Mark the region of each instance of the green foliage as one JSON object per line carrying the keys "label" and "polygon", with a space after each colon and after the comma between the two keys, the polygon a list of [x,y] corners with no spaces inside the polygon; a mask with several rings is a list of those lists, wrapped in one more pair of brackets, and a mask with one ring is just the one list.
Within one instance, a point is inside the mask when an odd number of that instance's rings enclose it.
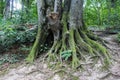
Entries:
{"label": "green foliage", "polygon": [[16,43],[22,45],[20,44],[26,43],[30,43],[34,41],[35,39],[36,31],[18,31],[14,28],[10,27],[7,27],[2,30],[4,31],[0,31],[0,39],[1,37],[0,42],[1,50],[5,50],[9,48],[14,44]]}
{"label": "green foliage", "polygon": [[120,32],[117,36],[117,38],[116,38],[119,43],[120,43]]}
{"label": "green foliage", "polygon": [[48,51],[49,49],[49,48],[48,44],[43,44],[45,45],[40,45],[40,52],[43,53]]}
{"label": "green foliage", "polygon": [[13,15],[14,15],[11,20],[12,21],[16,24],[20,24],[29,23],[37,23],[37,19],[38,15],[37,14],[37,10],[36,3],[35,2],[31,0],[30,2],[29,0],[30,4],[25,3],[24,6],[24,8],[23,9],[14,11]]}
{"label": "green foliage", "polygon": [[26,45],[21,45],[20,50],[23,51],[30,51],[31,47],[27,47]]}
{"label": "green foliage", "polygon": [[119,21],[120,23],[120,12],[119,14],[120,10],[120,8],[119,4],[120,6],[120,1],[118,0],[113,4],[116,6],[112,6],[113,3],[109,2],[111,1],[103,0],[87,0],[86,2],[85,0],[84,15],[84,19],[86,23],[87,26],[96,25],[100,27],[101,29],[101,26],[105,27],[109,27],[113,26],[115,30],[116,28],[116,27],[120,25]]}
{"label": "green foliage", "polygon": [[35,39],[36,32],[32,31],[27,31],[23,32],[19,32],[16,37],[16,42],[19,43],[26,43],[33,42]]}
{"label": "green foliage", "polygon": [[[2,9],[3,11],[5,6],[4,3],[6,2],[0,3],[0,23],[0,24],[5,25],[3,23],[7,24],[6,21],[8,21],[15,24],[19,24],[32,23],[37,23],[37,16],[38,18],[37,11],[36,2],[34,0],[30,0],[28,5],[28,2],[23,0],[24,2],[25,3],[20,5],[23,6],[21,5],[25,6],[21,9],[14,9],[16,10],[13,9],[12,13],[11,11],[9,12],[13,14],[10,14],[10,16],[11,18],[6,20],[2,20],[4,19],[4,15],[2,11],[1,13]],[[15,5],[14,3],[14,7],[17,7]],[[16,3],[15,0],[14,2]]]}
{"label": "green foliage", "polygon": [[12,24],[13,26],[13,22],[12,22],[8,20],[3,20],[1,17],[0,22],[0,30],[2,30],[11,26]]}
{"label": "green foliage", "polygon": [[72,50],[65,50],[67,51],[63,51],[61,54],[62,58],[65,58],[63,59],[68,60],[68,57],[69,59],[72,55]]}
{"label": "green foliage", "polygon": [[17,62],[21,60],[21,58],[25,58],[27,56],[24,54],[25,55],[21,54],[3,54],[5,55],[0,54],[0,65],[2,65],[4,63],[13,63]]}
{"label": "green foliage", "polygon": [[9,21],[11,21],[15,24],[19,24],[30,23],[37,23],[37,14],[34,10],[34,8],[33,8],[29,10],[28,10],[27,14],[25,11],[15,11],[14,13],[14,17],[11,17],[13,18]]}

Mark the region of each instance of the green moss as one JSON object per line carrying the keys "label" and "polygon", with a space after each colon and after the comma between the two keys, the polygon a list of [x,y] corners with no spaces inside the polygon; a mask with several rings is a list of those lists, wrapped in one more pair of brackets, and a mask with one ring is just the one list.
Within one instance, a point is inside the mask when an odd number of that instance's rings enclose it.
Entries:
{"label": "green moss", "polygon": [[94,52],[98,54],[99,55],[97,56],[102,55],[101,57],[104,57],[105,64],[109,65],[110,63],[110,56],[106,48],[97,42],[87,37],[87,34],[86,36],[84,32],[81,33],[84,35],[84,40],[92,47]]}
{"label": "green moss", "polygon": [[66,13],[64,12],[62,16],[62,20],[63,28],[63,33],[64,33],[69,30],[67,30],[67,25],[68,13]]}
{"label": "green moss", "polygon": [[99,50],[99,54],[100,54],[104,55],[102,56],[105,57],[104,61],[106,65],[109,65],[110,63],[110,57],[108,51],[107,53],[107,49],[100,44],[94,41],[92,41],[90,42],[94,44],[93,45],[98,52]]}
{"label": "green moss", "polygon": [[26,59],[26,61],[31,63],[31,61],[32,63],[37,55],[38,50],[40,42],[39,43],[41,35],[41,29],[39,25],[38,29],[38,32],[36,38],[36,39],[33,46],[31,51],[30,52],[30,53]]}
{"label": "green moss", "polygon": [[92,47],[83,40],[78,31],[77,29],[76,33],[75,37],[76,36],[77,43],[79,46],[77,47],[81,48],[89,53],[93,56],[94,56],[93,50]]}
{"label": "green moss", "polygon": [[[62,26],[63,24],[62,32],[61,37],[62,35],[62,39],[59,40],[61,41],[54,41],[53,45],[46,55],[48,62],[49,64],[52,60],[52,62],[57,62],[57,61],[62,63],[62,58],[61,53],[68,50],[71,50],[71,55],[69,56],[72,56],[72,62],[71,60],[72,66],[72,68],[75,68],[79,66],[80,64],[80,59],[81,59],[83,58],[79,58],[79,56],[80,54],[80,57],[84,57],[84,60],[86,54],[91,56],[99,56],[100,54],[100,57],[104,57],[104,61],[107,65],[109,62],[109,58],[110,58],[106,48],[102,46],[102,45],[97,42],[93,40],[89,37],[88,37],[87,33],[88,34],[85,30],[76,29],[72,29],[68,30],[67,19],[68,21],[68,13],[66,13],[64,12],[62,16]],[[35,58],[36,57],[39,46],[40,43],[41,45],[40,39],[41,37],[45,39],[44,35],[40,35],[45,32],[42,31],[42,33],[39,27],[38,32],[36,39],[36,40],[31,51],[26,60],[29,62],[33,62],[33,61]],[[59,55],[56,54],[59,53]],[[78,28],[77,26],[76,28]],[[85,54],[83,53],[87,53]],[[79,52],[79,55],[78,54]]]}
{"label": "green moss", "polygon": [[79,59],[78,59],[76,51],[76,46],[75,48],[76,45],[74,39],[74,30],[72,29],[68,32],[70,32],[69,42],[71,50],[72,50],[72,68],[74,68],[78,67],[79,63]]}

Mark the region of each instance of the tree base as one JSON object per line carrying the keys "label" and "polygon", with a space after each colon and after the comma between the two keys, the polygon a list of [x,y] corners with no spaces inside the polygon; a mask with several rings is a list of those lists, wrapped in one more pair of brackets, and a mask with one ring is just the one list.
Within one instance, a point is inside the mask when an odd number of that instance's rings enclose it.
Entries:
{"label": "tree base", "polygon": [[[110,56],[106,48],[103,46],[98,42],[92,39],[94,38],[99,39],[93,35],[92,37],[92,35],[88,35],[89,33],[92,34],[86,30],[75,27],[78,29],[69,29],[68,31],[67,19],[66,13],[64,13],[62,19],[63,27],[60,36],[59,40],[54,40],[53,44],[51,48],[46,55],[45,58],[47,58],[48,62],[52,62],[50,61],[57,62],[61,62],[61,64],[63,60],[70,60],[71,62],[72,68],[77,68],[80,64],[80,60],[85,59],[87,58],[84,56],[88,55],[92,57],[98,57],[102,59],[105,64],[105,65],[109,65],[110,63]],[[27,58],[27,60],[32,61],[33,61],[35,57],[34,55],[36,54],[35,51],[36,50],[40,51],[38,49],[38,47],[33,47],[30,53]],[[41,36],[39,36],[38,40],[39,39],[43,38],[42,35],[44,32],[43,30],[41,33],[39,32]],[[46,38],[44,38],[44,39],[41,40],[45,41]],[[35,41],[34,46],[36,43]],[[32,59],[31,57],[32,55]],[[62,56],[63,55],[65,56]]]}
{"label": "tree base", "polygon": [[[80,64],[80,60],[85,59],[87,58],[84,56],[88,55],[92,57],[96,57],[95,56],[103,59],[100,59],[105,61],[103,62],[107,65],[111,64],[110,63],[110,56],[105,47],[104,47],[100,44],[97,42],[93,40],[88,37],[85,31],[75,30],[71,29],[73,30],[70,30],[66,32],[63,32],[66,34],[63,34],[62,39],[58,40],[59,41],[54,41],[53,45],[46,55],[45,58],[47,58],[48,62],[59,62],[63,63],[62,62],[65,58],[66,57],[62,57],[61,53],[63,53],[65,51],[71,50],[71,54],[68,58],[67,60],[71,60],[72,68],[77,68]],[[36,54],[33,54],[35,49],[34,50],[34,46],[27,58],[28,61],[31,62],[34,60],[35,56],[34,55]],[[68,53],[63,54],[65,55]],[[31,57],[32,55],[32,59]]]}

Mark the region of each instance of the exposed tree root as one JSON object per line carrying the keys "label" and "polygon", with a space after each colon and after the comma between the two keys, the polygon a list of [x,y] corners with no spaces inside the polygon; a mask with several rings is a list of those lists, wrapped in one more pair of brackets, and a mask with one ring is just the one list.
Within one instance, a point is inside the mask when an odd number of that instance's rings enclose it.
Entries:
{"label": "exposed tree root", "polygon": [[[87,31],[79,29],[68,29],[67,20],[67,13],[64,13],[62,20],[63,26],[62,30],[62,34],[60,34],[60,36],[59,40],[54,40],[54,42],[51,48],[46,55],[45,58],[47,58],[48,62],[59,62],[63,63],[61,62],[65,59],[61,57],[61,53],[65,51],[69,50],[73,51],[70,53],[72,53],[71,57],[68,58],[71,58],[67,60],[71,60],[72,69],[73,68],[77,68],[80,64],[80,60],[85,59],[86,59],[86,55],[88,55],[92,57],[96,57],[94,56],[101,58],[101,60],[103,60],[106,65],[109,65],[110,63],[110,56],[108,52],[105,47],[104,48],[101,44],[100,45],[97,41],[98,38],[94,36],[93,37],[96,39],[91,38],[92,36],[89,36]],[[32,49],[29,55],[28,56],[27,61],[31,62],[33,61],[38,50],[38,45],[40,45],[39,42],[40,39],[44,37],[41,37],[41,34],[43,34],[43,31],[42,33],[38,33],[36,40]],[[47,39],[45,38],[43,39],[41,40],[43,40]]]}
{"label": "exposed tree root", "polygon": [[[104,47],[100,44],[95,41],[90,39],[85,33],[86,32],[81,32],[83,36],[81,36],[78,30],[69,30],[69,33],[67,33],[67,36],[69,36],[69,38],[65,36],[65,33],[63,36],[61,40],[59,41],[54,42],[53,46],[52,47],[49,51],[47,55],[48,56],[47,58],[49,62],[52,61],[61,61],[62,63],[61,52],[69,50],[72,50],[72,56],[71,54],[72,62],[72,68],[75,68],[79,66],[80,64],[80,60],[82,59],[86,59],[85,55],[88,55],[92,57],[96,57],[94,56],[101,58],[101,60],[104,60],[106,65],[109,65],[110,61],[109,58],[110,58],[109,54],[105,48],[106,47]],[[66,39],[68,43],[65,42]],[[56,54],[57,53],[59,54]]]}
{"label": "exposed tree root", "polygon": [[76,68],[79,64],[79,60],[77,56],[76,47],[74,46],[76,46],[74,38],[74,34],[75,35],[73,30],[70,30],[70,36],[69,41],[70,47],[72,51],[72,68]]}
{"label": "exposed tree root", "polygon": [[58,49],[58,45],[57,41],[54,41],[53,45],[46,55],[45,57],[47,57],[49,63],[49,61],[56,61],[57,59],[56,53],[55,53]]}
{"label": "exposed tree root", "polygon": [[34,43],[34,44],[30,53],[26,59],[28,62],[33,62],[38,52],[38,50],[40,43],[39,42],[41,34],[40,36],[40,34],[41,30],[39,25],[38,30],[38,31],[35,42]]}
{"label": "exposed tree root", "polygon": [[31,62],[35,61],[34,60],[37,56],[39,52],[39,46],[45,43],[45,40],[48,35],[43,28],[42,30],[40,26],[38,26],[38,30],[37,34],[36,39],[30,52],[30,53],[26,59],[26,61],[31,63]]}

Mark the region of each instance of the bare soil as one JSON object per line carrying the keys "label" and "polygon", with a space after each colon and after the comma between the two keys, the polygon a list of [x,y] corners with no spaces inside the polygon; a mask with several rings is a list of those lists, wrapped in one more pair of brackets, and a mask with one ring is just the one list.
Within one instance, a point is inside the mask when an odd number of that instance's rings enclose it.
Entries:
{"label": "bare soil", "polygon": [[[0,80],[120,80],[120,44],[116,42],[116,35],[114,34],[107,34],[99,33],[98,35],[107,42],[106,44],[112,56],[112,63],[109,69],[103,69],[103,66],[100,60],[93,66],[92,67],[91,62],[94,62],[88,57],[85,62],[84,60],[83,63],[81,60],[82,69],[80,68],[79,67],[77,71],[72,70],[68,65],[64,64],[65,65],[61,68],[59,68],[59,67],[55,69],[51,67],[50,69],[45,61],[43,64],[42,60],[43,58],[42,56],[38,59],[32,64],[28,64],[23,61],[22,61],[19,63],[13,64],[8,67],[4,69],[0,69]],[[4,65],[3,67],[7,66],[9,64]],[[51,64],[52,64],[54,65],[55,64],[51,62]]]}

